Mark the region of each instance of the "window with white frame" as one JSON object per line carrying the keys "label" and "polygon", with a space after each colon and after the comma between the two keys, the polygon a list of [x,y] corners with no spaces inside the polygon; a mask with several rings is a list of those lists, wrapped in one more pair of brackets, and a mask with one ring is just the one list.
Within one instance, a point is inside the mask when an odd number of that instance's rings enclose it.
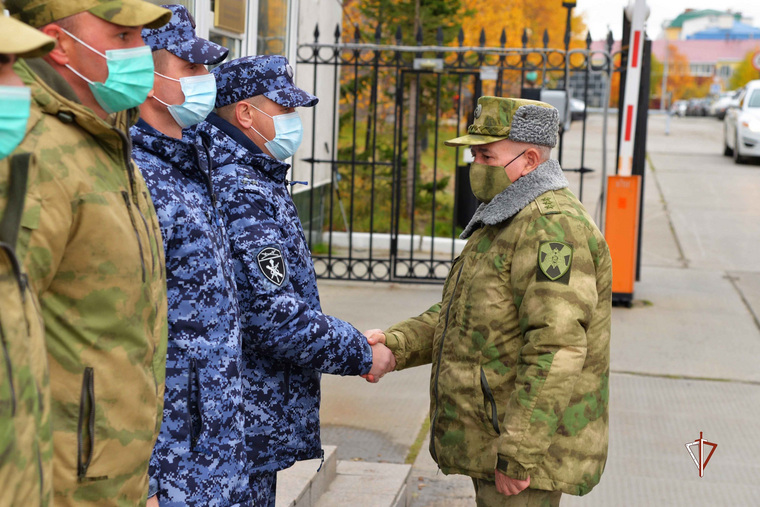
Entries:
{"label": "window with white frame", "polygon": [[700,77],[711,76],[715,73],[715,65],[711,64],[706,64],[696,63],[694,64],[690,64],[690,75]]}
{"label": "window with white frame", "polygon": [[288,34],[290,10],[289,8],[290,0],[259,0],[258,7],[257,53],[262,54],[275,54],[288,55],[289,46],[289,39]]}

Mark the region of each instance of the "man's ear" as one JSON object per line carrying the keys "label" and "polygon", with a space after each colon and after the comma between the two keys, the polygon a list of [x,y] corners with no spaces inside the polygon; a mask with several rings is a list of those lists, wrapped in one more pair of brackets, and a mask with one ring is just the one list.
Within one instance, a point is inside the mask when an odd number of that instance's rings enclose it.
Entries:
{"label": "man's ear", "polygon": [[236,120],[240,126],[246,129],[250,128],[253,123],[253,109],[248,102],[244,101],[240,101],[235,104],[235,116]]}
{"label": "man's ear", "polygon": [[521,175],[523,176],[527,174],[536,168],[541,162],[541,155],[538,149],[531,147],[526,150],[524,155],[526,163],[523,170]]}
{"label": "man's ear", "polygon": [[56,43],[55,48],[44,58],[48,58],[58,65],[63,66],[69,63],[69,54],[72,49],[73,40],[64,33],[60,26],[53,24],[49,24],[41,28],[41,32],[55,39]]}

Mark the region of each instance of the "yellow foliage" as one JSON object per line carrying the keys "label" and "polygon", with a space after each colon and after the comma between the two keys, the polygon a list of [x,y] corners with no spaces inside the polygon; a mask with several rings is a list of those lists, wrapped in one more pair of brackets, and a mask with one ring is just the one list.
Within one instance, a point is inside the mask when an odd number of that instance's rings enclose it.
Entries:
{"label": "yellow foliage", "polygon": [[[550,48],[564,48],[564,40],[567,11],[562,5],[561,0],[542,1],[522,0],[507,2],[484,2],[480,0],[464,0],[464,10],[475,12],[472,16],[464,18],[462,22],[465,35],[465,45],[478,45],[481,29],[485,30],[487,46],[499,46],[502,29],[506,31],[506,47],[522,47],[523,30],[527,27],[529,38],[528,47],[543,47],[543,38],[544,30],[548,30]],[[586,34],[586,27],[580,15],[573,14],[571,21],[572,32],[571,39],[571,47],[583,47]]]}
{"label": "yellow foliage", "polygon": [[748,82],[760,78],[760,72],[753,67],[752,62],[752,58],[757,51],[760,50],[760,45],[753,50],[749,51],[735,69],[730,81],[730,89],[736,89],[745,85]]}

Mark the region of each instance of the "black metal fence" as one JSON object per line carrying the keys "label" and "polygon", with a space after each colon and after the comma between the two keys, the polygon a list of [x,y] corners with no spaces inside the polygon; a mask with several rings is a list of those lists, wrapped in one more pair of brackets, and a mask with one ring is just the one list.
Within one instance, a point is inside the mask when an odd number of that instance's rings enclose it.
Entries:
{"label": "black metal fence", "polygon": [[[373,43],[360,42],[358,28],[351,42],[340,42],[341,30],[336,26],[333,43],[319,42],[319,28],[315,29],[314,42],[298,46],[298,69],[313,68],[313,91],[322,96],[333,94],[335,107],[330,110],[316,106],[311,132],[312,152],[301,160],[310,166],[312,183],[317,174],[329,173],[329,182],[321,192],[312,189],[307,199],[298,201],[301,213],[313,219],[307,233],[318,277],[324,278],[378,281],[442,281],[464,242],[457,238],[477,206],[470,191],[464,149],[443,147],[444,140],[464,134],[480,95],[543,97],[553,94],[569,99],[567,84],[583,75],[584,88],[573,93],[588,105],[589,79],[601,75],[608,84],[619,60],[611,52],[611,38],[603,50],[592,51],[590,37],[581,49],[569,49],[569,37],[565,37],[564,49],[551,48],[545,32],[541,47],[528,47],[528,33],[523,31],[522,48],[506,48],[506,34],[502,31],[499,47],[487,46],[483,31],[477,46],[466,46],[461,30],[455,46],[444,46],[440,28],[436,45],[422,46],[422,32],[417,33],[417,46],[403,45],[400,28],[395,34],[396,44],[382,45],[379,26]],[[580,168],[567,170],[580,172],[580,199],[583,193],[586,116],[584,109]],[[317,137],[327,139],[329,157],[317,156]],[[560,131],[559,158],[562,163],[564,128]],[[331,132],[323,132],[326,122]]]}

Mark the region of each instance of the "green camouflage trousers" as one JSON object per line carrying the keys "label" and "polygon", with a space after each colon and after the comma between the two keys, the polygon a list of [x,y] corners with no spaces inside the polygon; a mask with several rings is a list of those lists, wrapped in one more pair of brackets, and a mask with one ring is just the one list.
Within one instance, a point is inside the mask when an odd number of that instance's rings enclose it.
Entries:
{"label": "green camouflage trousers", "polygon": [[560,504],[561,491],[550,491],[527,488],[517,495],[508,496],[501,493],[496,489],[495,482],[482,479],[472,478],[476,493],[476,503],[477,507],[558,507]]}

